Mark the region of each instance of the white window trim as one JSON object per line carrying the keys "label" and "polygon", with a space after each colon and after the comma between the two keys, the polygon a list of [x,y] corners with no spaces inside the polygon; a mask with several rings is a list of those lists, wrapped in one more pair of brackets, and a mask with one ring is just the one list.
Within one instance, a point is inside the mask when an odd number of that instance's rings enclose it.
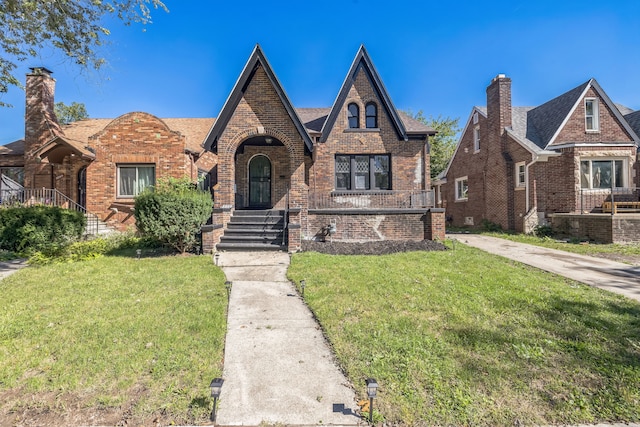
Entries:
{"label": "white window trim", "polygon": [[[594,98],[590,97],[591,98],[585,98],[584,102],[585,110],[585,128],[586,132],[600,132],[599,123],[599,105],[598,98]],[[587,111],[586,106],[588,102],[593,102],[593,115],[589,117],[586,112]],[[592,117],[593,128],[589,129],[587,123],[587,118]]]}
{"label": "white window trim", "polygon": [[[629,158],[625,157],[581,157],[579,160],[580,168],[583,161],[587,161],[591,162],[596,161],[622,161],[622,187],[614,187],[617,188],[628,188],[630,182],[632,182],[629,175]],[[590,177],[589,187],[582,187],[580,181],[580,190],[585,191],[593,190],[595,191],[610,190],[610,187],[602,188],[597,187],[593,189],[593,182]],[[590,176],[593,176],[593,171],[590,171]],[[591,168],[593,163],[590,163],[590,170]]]}
{"label": "white window trim", "polygon": [[[455,181],[455,200],[458,201],[467,201],[468,199],[468,191],[469,193],[468,184],[468,176],[463,176],[465,177],[456,178]],[[466,187],[467,191],[466,192],[466,196],[462,197],[459,193],[459,182],[463,182],[461,181],[466,181]]]}
{"label": "white window trim", "polygon": [[481,141],[480,134],[480,128],[479,126],[475,126],[473,131],[474,147],[474,153],[476,153],[480,151],[480,145]]}
{"label": "white window trim", "polygon": [[[515,164],[515,187],[521,189],[526,187],[527,175],[526,167],[526,163],[524,162],[519,162]],[[524,168],[524,169],[522,177],[522,182],[520,179],[521,175],[520,174],[520,167]]]}
{"label": "white window trim", "polygon": [[[127,199],[132,199],[136,197],[136,195],[124,195],[120,193],[120,171],[122,167],[133,167],[138,168],[145,167],[149,167],[153,168],[154,176],[154,184],[156,180],[156,164],[151,163],[149,164],[139,163],[141,164],[131,164],[123,163],[121,164],[117,164],[116,169],[116,198]],[[136,180],[138,179],[136,175]]]}

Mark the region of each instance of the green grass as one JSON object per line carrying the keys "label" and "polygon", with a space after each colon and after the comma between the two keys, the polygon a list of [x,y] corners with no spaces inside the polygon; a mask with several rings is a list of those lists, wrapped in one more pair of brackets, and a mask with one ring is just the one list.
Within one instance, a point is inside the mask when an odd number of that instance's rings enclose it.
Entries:
{"label": "green grass", "polygon": [[559,241],[553,238],[545,237],[537,237],[533,235],[505,233],[492,232],[492,233],[486,232],[482,234],[505,239],[517,242],[530,244],[584,255],[597,256],[604,254],[618,255],[640,257],[640,244],[610,244],[588,243],[577,241]]}
{"label": "green grass", "polygon": [[578,284],[459,244],[453,252],[419,252],[381,256],[335,256],[307,253],[295,255],[288,273],[292,280],[306,279],[305,299],[316,315],[334,348],[340,363],[358,391],[360,398],[364,398],[364,379],[370,376],[376,378],[381,386],[374,406],[387,421],[394,423],[440,425],[490,425],[591,423],[601,421],[640,421],[640,304],[622,297]]}
{"label": "green grass", "polygon": [[179,423],[206,422],[211,406],[208,386],[211,379],[221,374],[226,323],[226,296],[223,273],[212,264],[210,257],[161,257],[136,260],[132,257],[107,256],[88,261],[27,268],[0,282],[0,395],[16,397],[0,403],[0,411],[30,409],[64,411],[69,400],[81,402],[81,407],[112,408],[131,405],[132,414],[151,420],[154,414],[161,414]]}

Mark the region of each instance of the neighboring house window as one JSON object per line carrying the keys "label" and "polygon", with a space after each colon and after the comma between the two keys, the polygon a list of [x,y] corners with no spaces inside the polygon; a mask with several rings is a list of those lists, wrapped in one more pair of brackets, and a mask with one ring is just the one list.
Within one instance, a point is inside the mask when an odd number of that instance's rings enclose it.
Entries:
{"label": "neighboring house window", "polygon": [[348,105],[348,124],[349,128],[359,128],[359,108],[357,104],[353,103],[352,103]]}
{"label": "neighboring house window", "polygon": [[474,129],[474,134],[473,132],[474,138],[474,151],[477,152],[480,150],[480,130],[479,126],[476,126]]}
{"label": "neighboring house window", "polygon": [[456,200],[467,200],[468,198],[468,177],[464,176],[466,177],[457,178],[455,181],[455,196]]}
{"label": "neighboring house window", "polygon": [[518,162],[520,163],[516,163],[515,174],[516,172],[516,187],[525,187],[526,185],[526,169],[525,162]]}
{"label": "neighboring house window", "polygon": [[390,164],[390,155],[336,155],[335,160],[335,168],[336,190],[387,190],[391,189]]}
{"label": "neighboring house window", "polygon": [[595,131],[599,130],[599,115],[598,100],[595,98],[585,98],[585,125],[587,131]]}
{"label": "neighboring house window", "polygon": [[141,193],[147,187],[155,185],[155,166],[151,165],[118,165],[118,197],[134,197]]}
{"label": "neighboring house window", "polygon": [[377,111],[377,107],[375,103],[371,102],[366,104],[365,110],[366,120],[366,128],[378,128]]}
{"label": "neighboring house window", "polygon": [[626,160],[618,159],[594,159],[586,160],[580,161],[581,188],[586,189],[606,189],[612,187],[612,175],[614,179],[614,187],[618,188],[622,188],[626,186]]}
{"label": "neighboring house window", "polygon": [[473,124],[477,124],[478,122],[478,112],[475,112],[473,115]]}

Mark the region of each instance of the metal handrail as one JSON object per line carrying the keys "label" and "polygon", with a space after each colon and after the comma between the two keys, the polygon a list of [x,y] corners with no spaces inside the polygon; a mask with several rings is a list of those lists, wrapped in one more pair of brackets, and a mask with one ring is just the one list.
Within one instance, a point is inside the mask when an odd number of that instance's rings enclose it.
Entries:
{"label": "metal handrail", "polygon": [[346,191],[320,192],[309,192],[309,209],[404,209],[435,208],[435,195],[433,190],[382,190],[378,191]]}

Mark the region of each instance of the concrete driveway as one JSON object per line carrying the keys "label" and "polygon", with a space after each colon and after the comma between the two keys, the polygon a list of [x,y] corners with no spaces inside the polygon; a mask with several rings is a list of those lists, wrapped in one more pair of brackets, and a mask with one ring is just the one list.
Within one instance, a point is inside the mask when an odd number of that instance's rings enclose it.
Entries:
{"label": "concrete driveway", "polygon": [[476,248],[578,281],[588,285],[623,295],[636,300],[640,301],[640,267],[588,256],[580,255],[558,250],[509,241],[504,239],[474,234],[450,234],[446,237]]}

